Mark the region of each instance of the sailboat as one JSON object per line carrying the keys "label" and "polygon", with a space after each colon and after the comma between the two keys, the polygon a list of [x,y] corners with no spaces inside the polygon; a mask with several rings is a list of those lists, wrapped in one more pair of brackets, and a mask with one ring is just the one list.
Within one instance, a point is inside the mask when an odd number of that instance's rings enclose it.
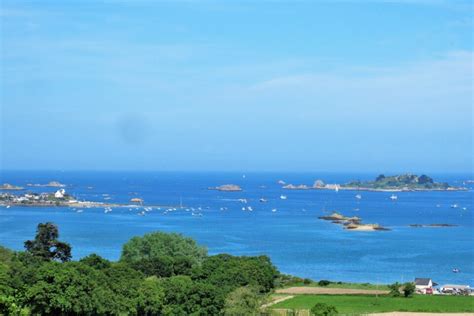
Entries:
{"label": "sailboat", "polygon": [[394,201],[398,199],[398,196],[394,194],[393,193],[390,197],[391,200]]}

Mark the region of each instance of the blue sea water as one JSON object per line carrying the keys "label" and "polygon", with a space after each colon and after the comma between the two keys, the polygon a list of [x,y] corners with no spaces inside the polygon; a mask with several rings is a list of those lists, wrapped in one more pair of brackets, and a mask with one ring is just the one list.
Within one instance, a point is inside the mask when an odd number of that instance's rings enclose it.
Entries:
{"label": "blue sea water", "polygon": [[[112,212],[105,214],[103,208],[84,208],[82,214],[65,207],[31,208],[22,207],[0,208],[0,244],[13,249],[21,250],[24,241],[33,237],[38,223],[50,221],[59,225],[62,240],[69,242],[73,247],[73,254],[76,259],[95,252],[114,261],[120,257],[121,245],[133,236],[155,231],[178,232],[191,237],[207,247],[210,254],[227,253],[238,255],[268,255],[281,272],[319,280],[387,283],[412,280],[416,277],[428,277],[441,284],[446,283],[474,284],[474,253],[473,190],[453,192],[399,192],[397,202],[390,201],[390,192],[361,192],[362,200],[355,199],[355,191],[285,191],[276,182],[281,179],[289,183],[310,185],[318,178],[330,183],[342,183],[355,179],[373,179],[375,174],[311,173],[247,173],[244,178],[243,173],[126,172],[3,172],[0,177],[0,182],[24,186],[28,183],[46,183],[52,180],[67,184],[66,190],[80,199],[116,203],[127,203],[132,197],[140,197],[149,205],[178,205],[181,201],[185,208],[165,214],[164,209],[154,209],[143,216],[137,216],[138,210],[126,208],[114,208]],[[358,232],[342,230],[340,226],[317,218],[335,210],[350,216],[358,216],[368,223],[378,223],[392,230],[378,232]],[[472,175],[441,175],[434,175],[436,181],[446,181],[453,185],[460,185]],[[243,192],[223,192],[208,190],[208,186],[215,186],[232,182],[243,187]],[[442,228],[410,228],[408,224],[425,224],[446,223],[459,226]],[[194,216],[186,208],[201,208],[202,216]],[[54,191],[54,188],[27,188],[34,192]],[[252,206],[253,212],[240,210],[245,206]],[[239,203],[240,198],[248,199],[248,204]],[[258,202],[261,197],[268,199],[267,203]],[[459,268],[461,273],[453,273],[452,268]],[[281,194],[287,195],[287,200],[280,199]],[[104,194],[109,194],[111,199],[106,201]],[[451,204],[458,204],[459,208],[451,208]]]}

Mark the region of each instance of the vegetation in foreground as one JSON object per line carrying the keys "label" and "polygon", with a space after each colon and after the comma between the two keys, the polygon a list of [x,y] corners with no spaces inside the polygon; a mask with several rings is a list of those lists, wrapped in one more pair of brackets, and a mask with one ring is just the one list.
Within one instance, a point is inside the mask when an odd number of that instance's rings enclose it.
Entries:
{"label": "vegetation in foreground", "polygon": [[279,303],[272,306],[273,309],[311,310],[317,304],[321,303],[330,306],[335,306],[338,312],[344,314],[374,313],[381,312],[406,311],[409,312],[435,312],[439,313],[458,312],[474,312],[474,297],[464,296],[440,296],[418,295],[408,298],[402,296],[394,297],[386,295],[377,297],[372,295],[298,295],[291,299]]}
{"label": "vegetation in foreground", "polygon": [[26,252],[16,252],[0,247],[0,315],[257,315],[265,295],[271,291],[276,283],[279,273],[266,256],[250,257],[238,257],[224,254],[208,257],[206,249],[196,244],[194,240],[178,234],[169,234],[159,232],[133,238],[123,246],[122,254],[119,262],[111,262],[95,254],[90,255],[78,261],[71,261],[71,247],[66,243],[58,241],[59,233],[57,227],[51,223],[39,224],[36,239],[25,242]]}

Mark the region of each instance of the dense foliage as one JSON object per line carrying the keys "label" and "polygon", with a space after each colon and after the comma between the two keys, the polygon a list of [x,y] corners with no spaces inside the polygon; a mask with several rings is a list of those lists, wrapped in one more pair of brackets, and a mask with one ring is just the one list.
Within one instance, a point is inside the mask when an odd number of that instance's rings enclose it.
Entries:
{"label": "dense foliage", "polygon": [[38,225],[38,232],[35,239],[25,243],[26,252],[16,252],[0,247],[0,315],[203,315],[251,315],[260,305],[263,295],[272,289],[279,274],[266,256],[252,257],[236,257],[228,255],[208,256],[206,249],[196,244],[194,240],[177,234],[155,233],[133,238],[124,245],[120,261],[112,262],[103,258],[96,254],[92,254],[77,261],[70,261],[70,249],[56,239],[59,235],[57,227],[51,223]]}

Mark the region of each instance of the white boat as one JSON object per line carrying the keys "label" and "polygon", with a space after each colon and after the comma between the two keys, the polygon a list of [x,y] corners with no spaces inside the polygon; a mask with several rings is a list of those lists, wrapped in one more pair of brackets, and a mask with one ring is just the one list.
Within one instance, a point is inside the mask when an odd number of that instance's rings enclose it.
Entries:
{"label": "white boat", "polygon": [[80,209],[76,211],[78,213],[82,213],[83,211],[84,210]]}
{"label": "white boat", "polygon": [[248,206],[247,209],[249,211],[253,211],[253,208],[250,206]]}
{"label": "white boat", "polygon": [[275,208],[270,211],[274,212],[272,213],[277,212],[277,209]]}
{"label": "white boat", "polygon": [[12,206],[9,205],[7,205],[6,208],[8,209]]}
{"label": "white boat", "polygon": [[244,207],[242,207],[242,211],[245,211],[247,209]]}
{"label": "white boat", "polygon": [[453,204],[452,203],[451,208],[458,208],[459,207],[458,204]]}
{"label": "white boat", "polygon": [[356,194],[358,195],[355,195],[355,198],[359,200],[363,198],[362,197],[360,194]]}
{"label": "white boat", "polygon": [[390,197],[391,200],[394,201],[398,199],[397,195],[392,194]]}
{"label": "white boat", "polygon": [[266,203],[268,200],[264,198],[260,198],[259,202],[260,201],[262,203]]}
{"label": "white boat", "polygon": [[339,191],[339,187],[337,184],[335,187],[335,192],[338,192]]}
{"label": "white boat", "polygon": [[281,194],[280,199],[285,200],[287,199],[287,196],[283,195],[282,196]]}

